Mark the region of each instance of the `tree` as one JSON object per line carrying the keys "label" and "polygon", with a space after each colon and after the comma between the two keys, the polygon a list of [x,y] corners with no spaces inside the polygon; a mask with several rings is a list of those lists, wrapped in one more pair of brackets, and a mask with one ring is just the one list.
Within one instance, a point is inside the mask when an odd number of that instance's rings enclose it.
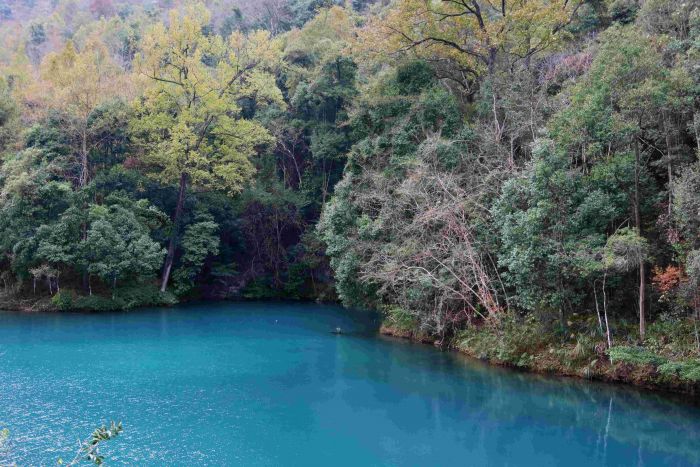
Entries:
{"label": "tree", "polygon": [[[647,240],[641,236],[638,229],[625,228],[618,231],[608,239],[605,248],[605,255],[604,260],[606,268],[623,272],[627,272],[639,268],[640,275],[644,275],[644,266],[648,259],[649,255],[649,246]],[[639,324],[639,336],[641,341],[645,340],[646,323],[644,311],[644,295],[645,277],[640,278]]]}
{"label": "tree", "polygon": [[[553,135],[562,147],[566,148],[573,162],[585,170],[614,153],[625,153],[633,155],[633,183],[629,188],[631,217],[638,235],[644,236],[645,222],[644,204],[650,204],[645,199],[643,178],[656,166],[664,166],[668,183],[668,206],[666,218],[668,223],[671,211],[674,162],[683,158],[677,154],[683,151],[671,142],[686,130],[682,124],[674,124],[670,116],[680,117],[689,113],[687,109],[693,99],[691,80],[684,69],[669,70],[664,64],[663,54],[659,43],[635,26],[614,26],[604,33],[598,52],[585,78],[571,88],[568,98],[569,105],[554,118],[551,125]],[[647,308],[646,303],[646,289],[647,271],[645,261],[641,259],[638,265],[639,277],[639,326],[641,340],[645,338]]]}
{"label": "tree", "polygon": [[[118,204],[114,204],[110,206],[93,206],[90,211],[91,223],[85,240],[81,247],[81,252],[89,274],[96,274],[114,289],[117,285],[117,280],[128,275],[143,279],[151,276],[161,266],[166,251],[156,242],[151,239],[149,233],[149,228],[139,219],[134,211]],[[135,204],[143,208],[144,202]]]}
{"label": "tree", "polygon": [[556,311],[565,327],[567,314],[574,310],[584,302],[595,268],[590,264],[605,244],[607,229],[624,218],[628,202],[627,196],[618,194],[630,180],[626,174],[630,166],[629,157],[619,157],[601,164],[588,176],[578,167],[572,165],[566,152],[558,149],[552,140],[538,140],[533,151],[533,160],[520,175],[505,182],[500,196],[493,206],[493,220],[499,230],[500,245],[499,264],[505,268],[504,279],[514,290],[515,301],[522,307],[531,311]]}
{"label": "tree", "polygon": [[383,14],[372,16],[361,32],[357,45],[362,51],[387,57],[399,53],[410,53],[429,60],[447,59],[456,63],[463,74],[463,84],[468,88],[467,92],[475,92],[474,84],[485,71],[493,75],[500,59],[505,64],[504,69],[510,68],[515,62],[531,60],[534,55],[557,45],[565,35],[565,28],[571,21],[582,2],[581,0],[505,0],[498,2],[475,0],[456,1],[442,0],[408,0],[392,3]]}
{"label": "tree", "polygon": [[279,45],[265,30],[247,34],[233,33],[226,42],[219,36],[206,36],[203,31],[210,21],[210,12],[201,4],[189,5],[182,15],[173,10],[167,27],[158,23],[143,40],[143,50],[137,66],[138,73],[148,82],[145,92],[136,105],[137,118],[134,122],[134,131],[142,141],[144,163],[158,169],[153,177],[164,183],[179,183],[179,188],[166,260],[162,274],[161,289],[166,289],[173,265],[188,185],[201,189],[226,191],[231,194],[238,192],[254,172],[249,158],[256,153],[256,148],[274,141],[268,131],[260,124],[244,115],[242,101],[249,100],[261,105],[268,103],[283,105],[282,95],[269,71],[279,60]]}
{"label": "tree", "polygon": [[[85,210],[79,201],[62,213],[57,221],[44,223],[38,228],[35,235],[36,247],[36,261],[49,266],[59,273],[73,271],[88,274],[88,290],[92,294],[89,282],[89,275],[96,275],[114,289],[119,279],[133,278],[141,280],[149,278],[161,266],[165,253],[164,249],[150,237],[151,230],[158,226],[164,215],[154,208],[145,200],[135,201],[112,195],[106,201],[105,205],[91,205]],[[82,235],[81,225],[86,225],[86,233]]]}
{"label": "tree", "polygon": [[19,138],[17,138],[19,119],[19,109],[12,95],[12,91],[8,85],[6,79],[0,76],[0,155],[14,142]]}
{"label": "tree", "polygon": [[96,18],[109,17],[114,14],[115,10],[112,0],[91,0],[90,5],[90,10]]}
{"label": "tree", "polygon": [[284,53],[289,66],[285,74],[289,94],[290,110],[281,121],[274,121],[275,133],[281,133],[278,138],[278,154],[282,156],[283,168],[291,160],[294,177],[289,185],[301,188],[310,200],[317,201],[310,206],[313,217],[317,216],[336,182],[340,177],[346,154],[350,148],[352,141],[349,127],[341,124],[348,119],[348,109],[357,92],[357,67],[354,61],[342,53],[351,40],[353,29],[353,17],[344,9],[336,6],[321,11],[300,30],[289,32]]}
{"label": "tree", "polygon": [[99,106],[112,99],[125,96],[127,83],[122,70],[113,62],[105,45],[97,38],[92,37],[79,52],[70,40],[61,51],[47,55],[42,63],[42,78],[47,87],[40,89],[45,98],[47,107],[65,112],[69,116],[68,127],[63,129],[73,138],[74,152],[77,156],[80,168],[76,185],[81,188],[87,185],[91,176],[90,151],[98,141],[91,138],[90,117]]}
{"label": "tree", "polygon": [[326,242],[339,296],[345,305],[381,308],[410,318],[417,328],[440,337],[443,342],[465,323],[476,321],[497,322],[506,305],[487,239],[496,237],[489,229],[487,203],[500,186],[498,160],[482,158],[478,137],[468,125],[463,125],[457,100],[440,85],[424,61],[406,63],[363,94],[351,121],[353,133],[359,139],[350,152],[343,179],[338,183],[331,201],[325,205],[318,227],[321,238]]}
{"label": "tree", "polygon": [[219,226],[214,222],[212,217],[207,215],[199,215],[196,222],[187,226],[183,235],[182,244],[183,253],[180,259],[180,267],[174,272],[174,278],[178,295],[183,295],[192,289],[196,276],[200,273],[206,259],[219,253],[219,238],[218,234]]}
{"label": "tree", "polygon": [[43,224],[36,230],[36,238],[38,242],[36,257],[54,266],[57,270],[74,268],[81,269],[81,257],[80,253],[81,227],[87,220],[84,211],[75,207],[71,207],[62,213],[60,219],[56,222]]}

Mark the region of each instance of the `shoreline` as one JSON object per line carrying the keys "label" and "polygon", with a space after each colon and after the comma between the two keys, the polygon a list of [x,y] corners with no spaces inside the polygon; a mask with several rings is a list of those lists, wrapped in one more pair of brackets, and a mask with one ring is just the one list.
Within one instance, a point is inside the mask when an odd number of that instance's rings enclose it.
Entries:
{"label": "shoreline", "polygon": [[[597,358],[594,365],[575,365],[572,359],[568,368],[544,351],[540,350],[532,355],[531,363],[519,365],[503,359],[488,357],[477,349],[457,344],[454,340],[445,346],[440,345],[437,337],[384,323],[378,329],[379,334],[409,341],[415,343],[437,347],[495,366],[513,370],[548,376],[575,378],[583,380],[596,381],[619,385],[625,385],[660,393],[689,396],[700,402],[700,384],[682,380],[678,377],[662,376],[652,364],[638,365],[626,362],[611,362],[607,355]],[[48,300],[36,300],[30,305],[19,300],[12,303],[4,303],[0,307],[3,311],[26,314],[39,313],[58,313],[67,312],[88,314],[132,311],[155,306],[169,307],[187,304],[188,301],[164,304],[144,303],[125,308],[113,309],[83,309],[61,310]],[[566,349],[563,344],[560,349]]]}
{"label": "shoreline", "polygon": [[[610,384],[630,386],[658,393],[666,393],[676,396],[690,396],[694,402],[700,402],[700,383],[695,383],[684,381],[679,378],[663,377],[653,365],[635,365],[625,362],[611,362],[608,356],[607,360],[597,359],[596,364],[591,366],[565,368],[554,363],[544,351],[534,354],[536,364],[518,365],[498,358],[489,358],[479,354],[476,349],[457,345],[453,342],[442,348],[493,366],[540,375],[551,376],[561,378],[573,378]],[[418,334],[414,331],[402,329],[383,323],[378,331],[382,335],[407,340],[414,343],[439,347],[437,338],[422,334]]]}

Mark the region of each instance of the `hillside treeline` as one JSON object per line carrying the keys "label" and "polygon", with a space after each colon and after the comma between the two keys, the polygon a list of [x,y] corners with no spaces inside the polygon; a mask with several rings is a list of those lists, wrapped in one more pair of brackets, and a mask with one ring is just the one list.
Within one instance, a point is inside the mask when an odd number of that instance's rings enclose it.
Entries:
{"label": "hillside treeline", "polygon": [[575,371],[594,371],[598,361],[615,360],[647,366],[660,376],[698,380],[700,282],[700,2],[660,0],[395,1],[391,2],[302,0],[250,2],[0,1],[0,32],[5,47],[0,54],[0,268],[6,306],[101,309],[214,297],[339,299],[346,305],[383,310],[387,330],[468,348],[479,355],[522,366],[576,363]]}

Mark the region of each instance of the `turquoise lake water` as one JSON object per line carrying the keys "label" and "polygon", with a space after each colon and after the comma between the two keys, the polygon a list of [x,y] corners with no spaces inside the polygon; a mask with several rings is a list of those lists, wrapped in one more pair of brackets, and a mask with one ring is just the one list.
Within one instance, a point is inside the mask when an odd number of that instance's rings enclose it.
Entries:
{"label": "turquoise lake water", "polygon": [[[567,379],[545,378],[492,367],[422,345],[376,337],[376,317],[331,306],[276,303],[223,303],[109,314],[32,314],[0,313],[0,426],[10,429],[10,438],[0,449],[0,465],[55,465],[58,457],[71,458],[77,438],[85,438],[97,426],[111,419],[124,421],[124,435],[104,445],[109,465],[380,466],[700,466],[700,409],[686,402],[628,388]],[[337,337],[329,332],[339,325],[346,334]]]}

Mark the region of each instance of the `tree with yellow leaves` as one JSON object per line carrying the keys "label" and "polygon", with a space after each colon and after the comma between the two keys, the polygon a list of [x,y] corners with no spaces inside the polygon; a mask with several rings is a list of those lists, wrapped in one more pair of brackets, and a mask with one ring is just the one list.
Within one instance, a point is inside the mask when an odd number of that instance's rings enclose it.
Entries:
{"label": "tree with yellow leaves", "polygon": [[55,109],[66,113],[71,123],[70,133],[74,135],[73,139],[76,143],[75,152],[79,162],[80,172],[78,176],[77,185],[82,188],[86,186],[90,178],[90,165],[89,156],[91,147],[98,142],[92,140],[90,132],[90,116],[99,106],[113,99],[127,96],[127,81],[122,69],[113,61],[105,45],[95,37],[91,37],[79,51],[72,42],[68,41],[60,51],[46,55],[41,65],[41,82],[35,91],[40,92],[46,102],[46,110]]}
{"label": "tree with yellow leaves", "polygon": [[281,52],[280,44],[263,30],[245,35],[236,31],[226,40],[219,36],[205,35],[204,30],[210,21],[210,13],[202,3],[188,5],[183,11],[172,11],[167,26],[158,23],[144,38],[142,52],[137,60],[136,71],[145,82],[145,92],[136,105],[137,118],[133,123],[133,131],[143,146],[142,162],[155,169],[151,176],[163,183],[180,185],[166,260],[162,273],[161,290],[166,289],[172,269],[188,185],[205,190],[220,190],[232,194],[237,193],[255,170],[249,159],[256,153],[256,147],[273,142],[272,136],[261,124],[243,116],[242,101],[254,102],[258,106],[270,103],[284,105],[282,95],[269,71],[278,63]]}
{"label": "tree with yellow leaves", "polygon": [[447,59],[459,64],[467,82],[473,82],[486,71],[491,74],[501,59],[508,67],[521,60],[529,61],[532,56],[541,51],[551,48],[562,39],[565,26],[570,23],[583,0],[400,0],[394,2],[380,15],[372,16],[360,33],[355,46],[358,51],[385,58],[396,54],[411,53],[420,58],[438,60]]}

